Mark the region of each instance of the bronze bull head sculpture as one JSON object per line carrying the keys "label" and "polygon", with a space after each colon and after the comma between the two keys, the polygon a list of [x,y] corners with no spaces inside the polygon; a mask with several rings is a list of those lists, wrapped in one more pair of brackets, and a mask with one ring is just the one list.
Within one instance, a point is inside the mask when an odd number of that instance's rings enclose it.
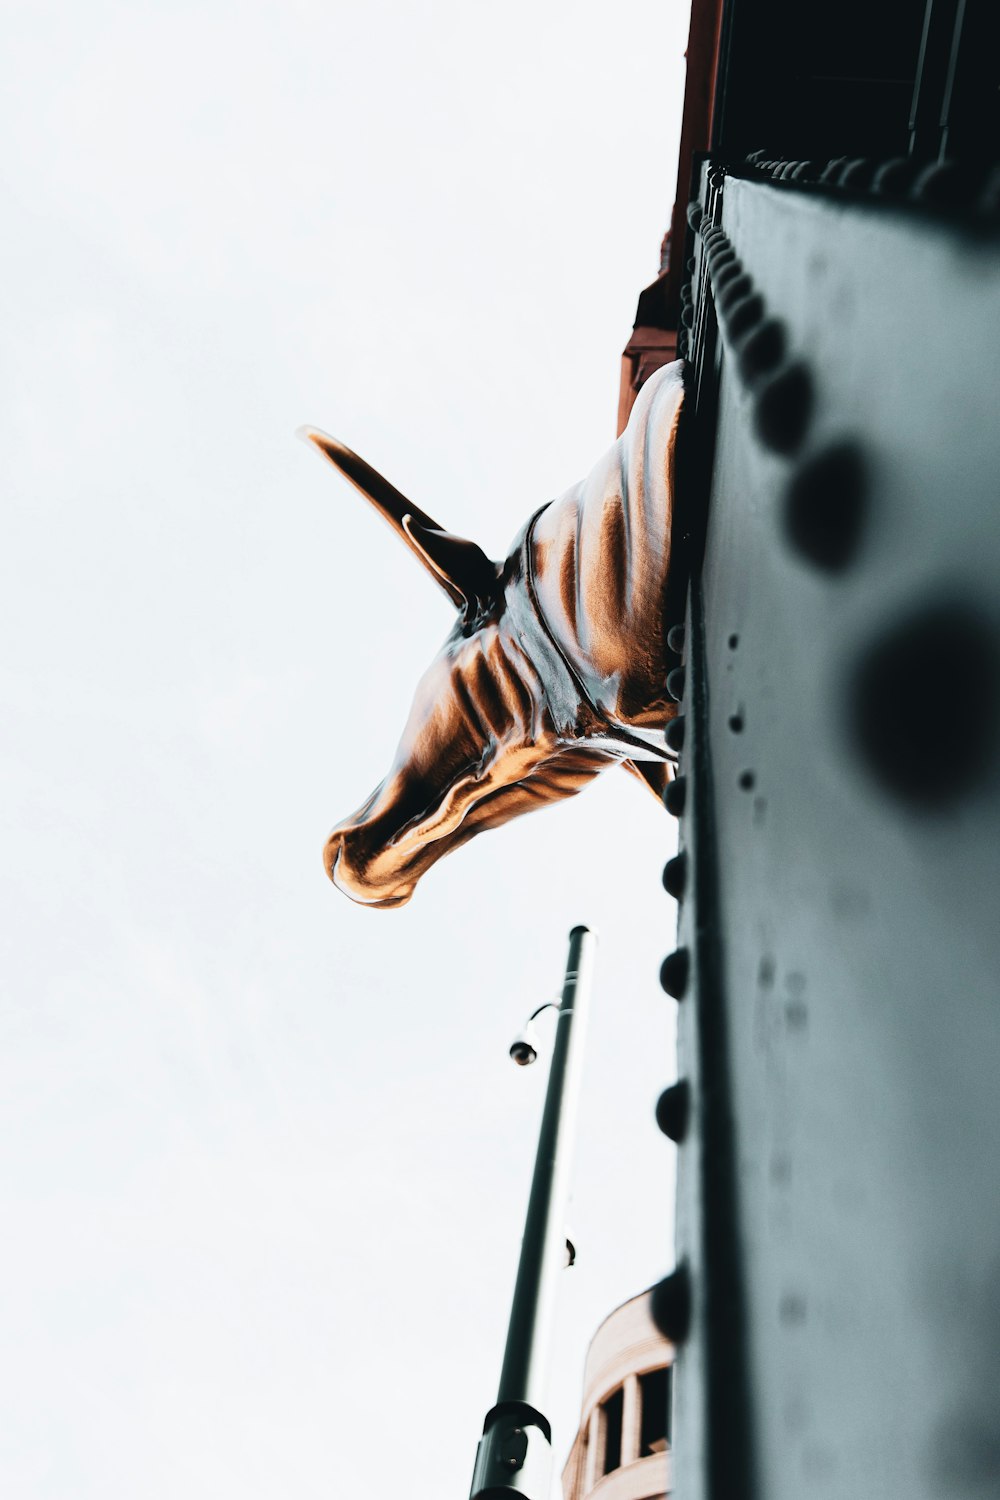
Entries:
{"label": "bronze bull head sculpture", "polygon": [[333,828],[324,850],[325,866],[335,885],[356,901],[374,907],[398,907],[409,900],[420,877],[435,861],[482,831],[577,792],[608,766],[622,764],[661,794],[669,774],[663,727],[676,710],[665,691],[667,650],[662,606],[670,558],[675,442],[683,392],[680,363],[656,371],[642,388],[625,431],[586,479],[530,517],[503,563],[493,562],[473,543],[446,532],[350,450],[313,428],[301,433],[358,488],[396,532],[457,609],[454,626],[420,683],[390,772],[355,814]]}

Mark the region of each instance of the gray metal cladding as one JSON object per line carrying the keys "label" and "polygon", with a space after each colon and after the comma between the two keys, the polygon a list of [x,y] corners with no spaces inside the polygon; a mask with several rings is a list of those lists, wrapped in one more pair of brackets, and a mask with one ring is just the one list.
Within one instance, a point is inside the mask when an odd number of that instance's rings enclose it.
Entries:
{"label": "gray metal cladding", "polygon": [[[675,1470],[685,1500],[739,1493],[768,1500],[977,1497],[1000,1492],[1000,318],[1000,257],[996,232],[942,217],[736,179],[703,191],[692,296],[693,353],[705,363],[699,384],[713,430],[704,555],[692,586],[685,639],[682,847],[686,851],[678,947],[690,956],[679,1014],[681,1071],[688,1084],[678,1190],[678,1262],[690,1271],[691,1331],[677,1363]],[[742,1404],[745,1430],[725,1425]]]}

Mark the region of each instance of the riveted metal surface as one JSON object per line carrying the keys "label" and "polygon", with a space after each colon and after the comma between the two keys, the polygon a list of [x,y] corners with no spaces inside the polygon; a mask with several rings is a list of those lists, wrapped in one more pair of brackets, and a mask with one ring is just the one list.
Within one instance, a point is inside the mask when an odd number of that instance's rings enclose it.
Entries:
{"label": "riveted metal surface", "polygon": [[[718,219],[763,308],[784,329],[786,366],[803,371],[811,395],[806,421],[761,430],[759,372],[743,368],[725,321],[701,386],[715,385],[714,444],[704,559],[693,593],[703,601],[703,628],[688,611],[682,841],[689,860],[677,942],[691,951],[690,992],[679,1016],[681,1070],[691,1087],[691,1121],[679,1155],[678,1254],[691,1268],[691,1333],[677,1364],[676,1487],[688,1497],[723,1499],[708,1457],[726,1439],[711,1394],[712,1320],[728,1316],[752,1421],[753,1470],[745,1491],[773,1500],[876,1494],[889,1500],[989,1495],[1000,1491],[1000,1232],[998,1070],[1000,1059],[1000,527],[999,521],[1000,257],[996,238],[957,225],[734,178],[702,217]],[[706,1133],[705,1082],[725,1089],[732,1150]],[[697,258],[694,293],[699,330],[715,328],[703,255]],[[709,1212],[733,1253],[710,1264]],[[706,1003],[722,1022],[721,1050],[705,1046]],[[732,1201],[723,1213],[711,1200],[730,1167]],[[846,485],[842,519],[830,490],[839,475]],[[719,966],[706,1000],[705,957]],[[715,870],[706,905],[705,863]]]}

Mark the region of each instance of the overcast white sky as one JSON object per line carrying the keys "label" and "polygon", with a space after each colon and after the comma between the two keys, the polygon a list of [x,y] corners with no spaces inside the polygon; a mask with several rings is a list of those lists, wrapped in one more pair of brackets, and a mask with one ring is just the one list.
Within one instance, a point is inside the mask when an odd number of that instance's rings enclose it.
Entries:
{"label": "overcast white sky", "polygon": [[529,512],[579,478],[613,439],[619,362],[639,290],[653,277],[674,191],[686,4],[264,3],[8,0],[0,93],[7,228],[0,244],[0,445],[7,474],[2,577],[4,971],[0,999],[0,1492],[11,1500],[278,1500],[358,1494],[428,1500],[467,1494],[481,1422],[495,1395],[545,1074],[511,1067],[506,1045],[528,1010],[559,987],[568,927],[585,920],[601,931],[572,1215],[580,1259],[564,1280],[551,1387],[558,1474],[574,1430],[586,1342],[604,1313],[670,1268],[673,1158],[651,1117],[656,1094],[673,1076],[673,1017],[656,979],[675,921],[658,876],[676,836],[672,821],[620,771],[577,799],[482,837],[431,871],[405,910],[368,913],[329,887],[319,861],[326,830],[361,801],[386,770],[416,682],[449,625],[447,602],[350,490],[292,435],[309,421],[354,445],[434,516],[500,556]]}

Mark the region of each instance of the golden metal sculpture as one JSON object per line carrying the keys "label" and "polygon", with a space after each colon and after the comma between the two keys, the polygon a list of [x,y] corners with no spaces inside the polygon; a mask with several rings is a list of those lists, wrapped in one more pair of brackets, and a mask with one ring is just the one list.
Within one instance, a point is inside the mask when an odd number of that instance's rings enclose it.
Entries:
{"label": "golden metal sculpture", "polygon": [[457,608],[457,618],[437,657],[421,681],[390,772],[356,813],[333,829],[324,848],[325,865],[334,884],[354,900],[378,908],[407,903],[420,877],[435,861],[479,833],[547,803],[574,794],[608,766],[623,764],[660,795],[670,774],[662,730],[677,710],[665,693],[666,648],[663,602],[670,557],[675,442],[683,392],[680,363],[656,371],[642,388],[625,431],[586,479],[535,513],[517,537],[505,562],[492,562],[476,544],[444,531],[352,451],[313,428],[301,433],[362,492],[407,545]]}

